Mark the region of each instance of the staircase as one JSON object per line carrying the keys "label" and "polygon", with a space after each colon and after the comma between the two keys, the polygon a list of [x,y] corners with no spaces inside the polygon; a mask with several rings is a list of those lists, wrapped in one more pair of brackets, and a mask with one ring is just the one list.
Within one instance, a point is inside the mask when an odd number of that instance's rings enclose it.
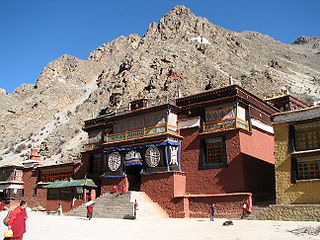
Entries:
{"label": "staircase", "polygon": [[[133,214],[133,205],[136,199],[138,204],[137,213],[136,212],[137,219],[148,219],[169,218],[168,214],[156,203],[151,200],[148,195],[143,192],[132,192],[130,191],[122,195],[119,195],[108,193],[102,195],[93,201],[95,201],[93,217],[104,218],[132,218]],[[85,217],[87,212],[85,204],[84,204],[64,214],[70,216],[80,216]]]}
{"label": "staircase", "polygon": [[[93,217],[102,218],[124,218],[133,215],[133,204],[130,200],[131,193],[127,191],[127,193],[120,195],[113,194],[107,193],[101,196],[94,200],[95,202],[93,214]],[[64,215],[71,216],[86,216],[87,211],[85,204],[84,204],[67,213]]]}

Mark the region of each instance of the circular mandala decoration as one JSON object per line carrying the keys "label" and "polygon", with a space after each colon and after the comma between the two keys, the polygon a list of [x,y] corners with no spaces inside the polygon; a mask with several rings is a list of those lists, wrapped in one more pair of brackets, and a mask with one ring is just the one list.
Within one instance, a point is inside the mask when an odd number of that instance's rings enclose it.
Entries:
{"label": "circular mandala decoration", "polygon": [[110,154],[108,158],[108,166],[111,171],[117,171],[119,168],[121,164],[121,156],[119,152],[114,152]]}
{"label": "circular mandala decoration", "polygon": [[149,147],[146,151],[145,158],[146,162],[149,167],[154,167],[158,166],[158,165],[160,161],[160,153],[157,147]]}

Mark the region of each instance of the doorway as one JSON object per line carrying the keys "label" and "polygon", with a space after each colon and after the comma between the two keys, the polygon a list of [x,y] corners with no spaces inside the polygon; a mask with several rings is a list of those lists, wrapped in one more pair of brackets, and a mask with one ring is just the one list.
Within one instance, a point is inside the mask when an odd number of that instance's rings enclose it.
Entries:
{"label": "doorway", "polygon": [[127,175],[129,185],[128,190],[131,191],[140,191],[141,183],[141,176],[140,174],[143,168],[143,166],[139,165],[134,165],[132,166],[127,166],[125,170],[125,171]]}

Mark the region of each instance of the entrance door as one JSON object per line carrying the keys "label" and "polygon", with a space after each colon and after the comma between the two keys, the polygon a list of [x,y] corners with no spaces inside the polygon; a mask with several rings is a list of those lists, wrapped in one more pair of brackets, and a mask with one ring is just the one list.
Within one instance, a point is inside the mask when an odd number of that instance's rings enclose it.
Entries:
{"label": "entrance door", "polygon": [[143,166],[139,165],[134,165],[132,166],[127,166],[126,168],[126,172],[128,179],[129,185],[128,190],[131,191],[140,191],[141,181],[141,176],[140,174],[142,170]]}

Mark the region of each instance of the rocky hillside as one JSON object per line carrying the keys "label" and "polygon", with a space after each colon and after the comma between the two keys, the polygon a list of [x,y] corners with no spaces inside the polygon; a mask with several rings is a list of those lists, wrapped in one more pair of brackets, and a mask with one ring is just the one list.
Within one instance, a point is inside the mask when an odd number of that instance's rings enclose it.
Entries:
{"label": "rocky hillside", "polygon": [[319,38],[311,37],[301,37],[291,44],[286,44],[276,41],[272,37],[256,32],[233,32],[210,23],[207,19],[195,16],[189,9],[183,6],[178,6],[161,18],[159,23],[151,23],[144,36],[132,34],[127,37],[122,36],[99,47],[90,53],[87,60],[81,60],[69,55],[65,55],[47,65],[42,71],[36,83],[23,85],[10,94],[0,91],[0,165],[18,164],[27,157],[32,144],[38,145],[46,164],[72,161],[79,158],[81,142],[86,140],[87,136],[82,130],[83,121],[98,115],[101,110],[114,111],[127,106],[129,101],[134,100],[142,96],[152,99],[165,99],[188,95],[228,85],[231,80],[262,98],[288,91],[292,95],[310,102],[320,97],[320,61]]}

